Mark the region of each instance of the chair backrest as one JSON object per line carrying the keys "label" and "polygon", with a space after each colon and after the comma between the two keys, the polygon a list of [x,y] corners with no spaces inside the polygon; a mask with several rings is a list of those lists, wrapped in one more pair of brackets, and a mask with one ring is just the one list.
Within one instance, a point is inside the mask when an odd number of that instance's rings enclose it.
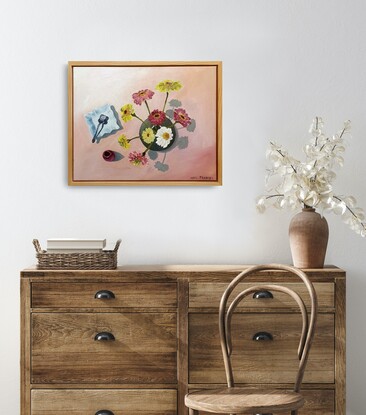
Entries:
{"label": "chair backrest", "polygon": [[[249,295],[259,291],[275,291],[287,294],[295,300],[300,309],[302,317],[302,329],[298,349],[298,353],[299,365],[294,387],[294,391],[299,393],[308,357],[314,334],[317,316],[317,298],[315,290],[307,275],[301,270],[291,266],[278,264],[263,265],[253,266],[240,273],[228,286],[222,296],[219,311],[219,320],[220,338],[225,368],[228,387],[234,387],[234,381],[231,360],[232,349],[231,326],[231,322],[233,314],[236,308],[243,299]],[[284,286],[272,284],[259,284],[255,285],[242,291],[229,303],[230,296],[237,285],[248,276],[263,271],[270,271],[275,270],[286,271],[296,275],[304,282],[309,294],[311,303],[310,318],[308,316],[308,311],[302,299],[296,292],[289,288]]]}

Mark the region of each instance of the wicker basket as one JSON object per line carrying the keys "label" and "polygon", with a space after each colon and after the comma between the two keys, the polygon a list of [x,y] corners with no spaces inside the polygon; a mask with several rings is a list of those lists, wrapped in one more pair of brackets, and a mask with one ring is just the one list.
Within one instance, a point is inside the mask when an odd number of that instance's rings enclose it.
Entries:
{"label": "wicker basket", "polygon": [[105,250],[95,253],[49,253],[42,249],[38,240],[34,238],[33,243],[36,250],[36,256],[38,260],[38,269],[74,269],[72,270],[83,269],[95,270],[102,269],[117,269],[117,252],[121,242],[121,239],[117,240],[114,250]]}

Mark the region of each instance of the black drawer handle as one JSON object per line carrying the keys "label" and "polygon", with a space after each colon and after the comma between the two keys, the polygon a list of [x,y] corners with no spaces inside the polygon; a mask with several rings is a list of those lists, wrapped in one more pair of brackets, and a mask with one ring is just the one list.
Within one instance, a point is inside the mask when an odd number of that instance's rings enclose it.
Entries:
{"label": "black drawer handle", "polygon": [[112,291],[106,290],[99,290],[95,295],[95,299],[114,299],[115,297],[114,293]]}
{"label": "black drawer handle", "polygon": [[259,332],[255,334],[254,335],[252,339],[255,341],[269,341],[273,340],[273,336],[270,333],[266,332]]}
{"label": "black drawer handle", "polygon": [[264,290],[260,291],[258,291],[253,294],[253,298],[256,299],[273,299],[273,295],[270,291]]}
{"label": "black drawer handle", "polygon": [[115,339],[114,335],[112,333],[106,332],[99,332],[101,333],[97,333],[94,338],[95,341],[114,341]]}
{"label": "black drawer handle", "polygon": [[112,411],[103,409],[104,410],[100,410],[95,413],[95,415],[114,415],[114,413]]}

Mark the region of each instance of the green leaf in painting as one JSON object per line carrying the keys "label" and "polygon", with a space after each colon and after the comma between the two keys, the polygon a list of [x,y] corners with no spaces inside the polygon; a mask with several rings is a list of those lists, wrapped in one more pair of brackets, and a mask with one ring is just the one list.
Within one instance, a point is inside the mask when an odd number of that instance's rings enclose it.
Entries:
{"label": "green leaf in painting", "polygon": [[172,99],[174,100],[170,100],[169,105],[174,108],[177,108],[182,106],[182,105],[181,101],[180,101],[176,99]]}
{"label": "green leaf in painting", "polygon": [[191,123],[187,126],[187,131],[191,132],[195,132],[194,131],[196,127],[196,121],[193,119],[191,119]]}
{"label": "green leaf in painting", "polygon": [[178,148],[182,150],[183,149],[187,148],[189,143],[188,138],[189,137],[185,136],[183,137],[179,137],[178,142]]}

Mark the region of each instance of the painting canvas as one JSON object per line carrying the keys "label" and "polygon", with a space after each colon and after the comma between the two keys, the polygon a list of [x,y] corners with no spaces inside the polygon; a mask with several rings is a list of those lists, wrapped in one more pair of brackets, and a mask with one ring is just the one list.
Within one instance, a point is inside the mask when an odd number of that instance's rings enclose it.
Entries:
{"label": "painting canvas", "polygon": [[69,185],[221,185],[221,62],[69,62]]}

